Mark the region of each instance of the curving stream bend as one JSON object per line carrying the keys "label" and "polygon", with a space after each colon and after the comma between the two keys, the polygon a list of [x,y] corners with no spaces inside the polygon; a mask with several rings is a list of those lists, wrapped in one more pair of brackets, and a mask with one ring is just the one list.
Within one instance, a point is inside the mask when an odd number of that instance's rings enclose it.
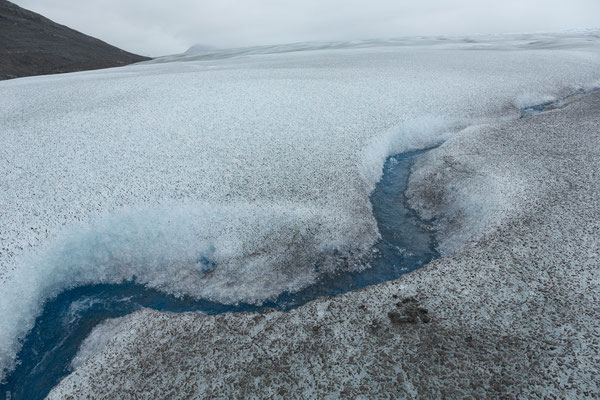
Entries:
{"label": "curving stream bend", "polygon": [[384,173],[370,198],[382,239],[374,246],[369,268],[359,272],[340,272],[322,277],[319,282],[297,293],[283,293],[276,299],[259,306],[246,304],[228,305],[190,298],[178,298],[133,282],[82,286],[65,291],[46,303],[42,314],[36,319],[35,326],[24,339],[22,349],[18,355],[19,364],[0,386],[0,397],[12,400],[23,399],[43,399],[58,382],[71,371],[71,363],[83,341],[95,326],[107,319],[126,315],[142,308],[178,313],[185,312],[200,312],[211,314],[230,312],[253,311],[259,312],[267,307],[286,310],[300,306],[318,297],[335,295],[393,279],[422,266],[438,256],[428,225],[406,206],[404,194],[413,160],[427,150],[399,154],[388,158],[384,166]]}

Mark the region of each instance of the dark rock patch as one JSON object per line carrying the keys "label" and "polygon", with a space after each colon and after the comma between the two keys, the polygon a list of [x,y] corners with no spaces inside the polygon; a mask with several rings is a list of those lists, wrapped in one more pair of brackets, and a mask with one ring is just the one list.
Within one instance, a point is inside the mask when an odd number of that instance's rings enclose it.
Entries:
{"label": "dark rock patch", "polygon": [[62,73],[122,66],[133,63],[148,60],[149,58],[127,52],[96,39],[54,22],[40,15],[22,8],[6,0],[0,0],[0,80],[29,76]]}
{"label": "dark rock patch", "polygon": [[420,321],[424,323],[429,323],[431,320],[428,309],[419,306],[418,299],[412,298],[406,298],[396,304],[397,310],[388,312],[388,317],[392,324],[415,324]]}

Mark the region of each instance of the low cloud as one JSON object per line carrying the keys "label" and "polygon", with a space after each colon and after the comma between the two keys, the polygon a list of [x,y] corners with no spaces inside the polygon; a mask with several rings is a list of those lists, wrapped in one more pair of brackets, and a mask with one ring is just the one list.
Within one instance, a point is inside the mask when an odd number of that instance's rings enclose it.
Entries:
{"label": "low cloud", "polygon": [[312,40],[345,40],[367,38],[421,35],[549,31],[580,27],[592,27],[600,25],[600,0],[506,0],[502,1],[462,0],[451,1],[441,0],[402,1],[398,0],[179,0],[13,0],[16,4],[129,51],[152,56],[180,53],[196,43],[217,47],[230,47]]}

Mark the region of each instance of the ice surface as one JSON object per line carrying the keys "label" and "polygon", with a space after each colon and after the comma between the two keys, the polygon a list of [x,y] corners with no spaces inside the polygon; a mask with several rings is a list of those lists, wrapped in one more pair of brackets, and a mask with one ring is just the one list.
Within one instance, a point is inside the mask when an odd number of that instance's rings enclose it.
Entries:
{"label": "ice surface", "polygon": [[260,302],[286,290],[297,290],[317,279],[316,262],[324,269],[337,267],[331,254],[351,252],[359,258],[379,238],[368,196],[379,176],[387,154],[433,145],[463,126],[520,115],[515,105],[547,96],[558,97],[599,80],[600,51],[595,32],[464,40],[436,40],[387,45],[376,42],[322,50],[241,53],[211,58],[185,55],[122,68],[0,82],[0,237],[1,243],[0,264],[0,366],[9,367],[19,347],[18,339],[30,328],[45,299],[66,288],[84,283],[115,282],[132,278],[162,290],[205,297],[222,302]]}
{"label": "ice surface", "polygon": [[[292,397],[311,398],[463,398],[592,399],[600,390],[597,370],[600,357],[600,273],[598,266],[600,219],[600,179],[600,92],[570,99],[562,108],[461,133],[427,154],[437,160],[450,159],[456,168],[446,172],[446,164],[416,164],[414,173],[431,177],[441,192],[437,199],[459,207],[470,222],[471,202],[459,203],[463,183],[467,183],[474,197],[500,193],[498,186],[521,186],[522,197],[503,196],[503,209],[494,207],[493,225],[451,254],[394,280],[331,298],[320,298],[289,312],[219,314],[212,316],[193,314],[171,314],[145,310],[95,328],[82,347],[79,367],[50,392],[49,399],[82,399],[231,398],[235,399]],[[515,180],[496,182],[497,173]]]}
{"label": "ice surface", "polygon": [[508,49],[548,49],[557,48],[574,49],[578,47],[589,47],[589,42],[600,38],[600,29],[594,28],[576,29],[555,33],[551,32],[531,34],[524,33],[459,36],[418,37],[407,37],[384,39],[379,39],[344,41],[316,41],[285,44],[256,46],[228,49],[219,49],[201,44],[195,45],[182,54],[161,57],[151,60],[150,63],[215,59],[219,59],[252,55],[278,54],[295,52],[343,49],[354,49],[380,47],[420,47],[425,46],[443,49],[489,49],[493,50]]}
{"label": "ice surface", "polygon": [[124,319],[122,318],[115,318],[107,320],[106,322],[94,328],[93,333],[88,336],[75,357],[71,363],[71,368],[76,368],[83,364],[86,360],[106,347],[107,343],[115,338],[119,332],[119,328]]}

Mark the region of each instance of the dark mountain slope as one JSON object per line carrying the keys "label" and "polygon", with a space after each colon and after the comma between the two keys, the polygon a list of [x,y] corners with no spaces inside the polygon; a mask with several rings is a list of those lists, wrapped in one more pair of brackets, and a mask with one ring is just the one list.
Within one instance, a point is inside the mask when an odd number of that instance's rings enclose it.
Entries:
{"label": "dark mountain slope", "polygon": [[28,76],[69,72],[105,68],[130,64],[149,59],[145,57],[126,52],[99,40],[58,24],[40,15],[24,9],[6,0],[0,0],[0,80]]}

